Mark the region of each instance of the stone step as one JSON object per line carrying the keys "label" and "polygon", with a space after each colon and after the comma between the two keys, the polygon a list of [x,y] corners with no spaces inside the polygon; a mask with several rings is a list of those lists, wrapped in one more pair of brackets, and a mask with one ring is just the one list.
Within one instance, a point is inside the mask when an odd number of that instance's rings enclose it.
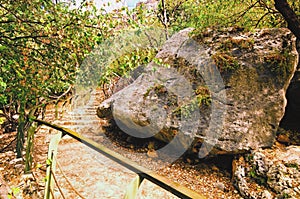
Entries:
{"label": "stone step", "polygon": [[96,109],[92,109],[94,110],[80,110],[72,111],[68,112],[68,115],[85,114],[96,115]]}
{"label": "stone step", "polygon": [[101,119],[99,118],[95,115],[89,115],[84,114],[80,115],[68,115],[64,117],[63,116],[63,120],[97,120]]}
{"label": "stone step", "polygon": [[92,136],[100,134],[103,134],[103,130],[102,130],[100,125],[97,129],[97,127],[90,128],[90,127],[75,125],[68,125],[70,126],[65,126],[63,127],[74,131],[83,135],[88,135]]}
{"label": "stone step", "polygon": [[[78,97],[73,103],[66,104],[62,107],[55,107],[55,105],[50,105],[46,111],[45,116],[42,120],[48,121],[55,124],[75,131],[79,133],[83,133],[89,135],[93,135],[101,133],[101,122],[103,125],[103,121],[97,117],[97,109],[103,99],[103,95],[102,91],[96,90],[98,91],[93,91],[90,95],[90,99],[80,102]],[[48,133],[51,131],[44,125],[40,130],[46,133]],[[58,104],[61,105],[63,104]]]}
{"label": "stone step", "polygon": [[55,124],[63,126],[61,125],[86,125],[84,126],[96,125],[100,123],[100,121],[96,121],[95,119],[95,121],[91,121],[87,120],[88,121],[63,121],[55,122]]}

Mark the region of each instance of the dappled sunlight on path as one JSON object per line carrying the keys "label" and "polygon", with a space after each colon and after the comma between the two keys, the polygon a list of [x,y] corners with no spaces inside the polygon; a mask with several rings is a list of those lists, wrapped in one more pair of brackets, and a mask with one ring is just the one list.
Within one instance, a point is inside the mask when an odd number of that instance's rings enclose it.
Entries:
{"label": "dappled sunlight on path", "polygon": [[[89,148],[83,144],[75,140],[68,136],[64,136],[59,145],[57,157],[58,164],[56,170],[56,176],[59,186],[62,191],[65,198],[80,198],[76,192],[77,192],[85,198],[107,198],[118,199],[124,196],[126,188],[135,177],[135,173],[116,163],[97,152]],[[66,106],[58,109],[59,115],[58,120],[54,120],[53,123],[69,128],[99,142],[106,138],[100,125],[106,124],[106,121],[100,120],[96,115],[96,107],[100,102],[102,95],[100,91],[92,92],[90,97],[84,106],[71,110],[71,106]],[[138,198],[152,198],[176,199],[177,197],[150,182],[146,180],[142,183]],[[55,186],[55,198],[62,198],[62,197],[57,186]],[[53,110],[49,110],[46,119],[49,120],[54,116]],[[42,127],[40,132],[50,130],[46,127]],[[51,134],[57,133],[53,129]],[[49,140],[51,136],[47,139]]]}

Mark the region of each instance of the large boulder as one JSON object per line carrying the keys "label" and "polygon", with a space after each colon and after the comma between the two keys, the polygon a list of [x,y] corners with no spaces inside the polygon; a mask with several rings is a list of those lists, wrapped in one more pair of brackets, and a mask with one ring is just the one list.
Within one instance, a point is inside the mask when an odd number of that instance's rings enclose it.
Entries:
{"label": "large boulder", "polygon": [[191,29],[185,29],[172,36],[162,48],[155,58],[132,83],[114,94],[100,105],[97,112],[99,117],[111,118],[123,131],[132,136],[141,138],[154,137],[167,143],[176,149],[191,149],[202,157],[208,154],[236,154],[263,147],[269,147],[273,145],[278,125],[284,114],[286,104],[285,93],[296,68],[298,55],[295,49],[295,40],[290,31],[286,29],[265,29],[254,32],[245,32],[240,29],[231,28],[223,31],[209,31],[197,33]]}
{"label": "large boulder", "polygon": [[275,198],[300,198],[300,146],[290,146],[288,147],[269,149],[261,149],[253,152],[244,157],[242,156],[233,162],[233,178],[236,186],[245,198],[266,198],[270,199]]}

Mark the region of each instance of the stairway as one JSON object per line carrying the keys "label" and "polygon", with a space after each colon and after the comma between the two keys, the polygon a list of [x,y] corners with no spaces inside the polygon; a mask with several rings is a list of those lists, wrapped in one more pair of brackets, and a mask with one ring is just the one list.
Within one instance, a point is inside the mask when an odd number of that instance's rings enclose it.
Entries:
{"label": "stairway", "polygon": [[[103,133],[102,128],[108,121],[101,119],[97,117],[96,112],[97,108],[103,99],[103,92],[99,89],[95,89],[89,92],[88,96],[80,97],[73,97],[71,102],[64,103],[59,103],[56,108],[54,105],[49,105],[46,110],[45,117],[40,119],[44,120],[63,127],[70,129],[79,133],[87,137],[91,137],[99,135]],[[45,126],[41,126],[39,131],[45,133],[51,133],[52,130]]]}

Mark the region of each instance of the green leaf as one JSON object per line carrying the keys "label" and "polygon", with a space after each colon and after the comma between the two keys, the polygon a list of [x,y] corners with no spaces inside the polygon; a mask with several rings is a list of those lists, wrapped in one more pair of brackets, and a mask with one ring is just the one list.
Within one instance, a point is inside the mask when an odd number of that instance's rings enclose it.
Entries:
{"label": "green leaf", "polygon": [[3,45],[0,45],[0,52],[5,50],[9,48],[8,47]]}
{"label": "green leaf", "polygon": [[52,160],[51,159],[47,159],[46,162],[47,166],[50,166],[52,164]]}

